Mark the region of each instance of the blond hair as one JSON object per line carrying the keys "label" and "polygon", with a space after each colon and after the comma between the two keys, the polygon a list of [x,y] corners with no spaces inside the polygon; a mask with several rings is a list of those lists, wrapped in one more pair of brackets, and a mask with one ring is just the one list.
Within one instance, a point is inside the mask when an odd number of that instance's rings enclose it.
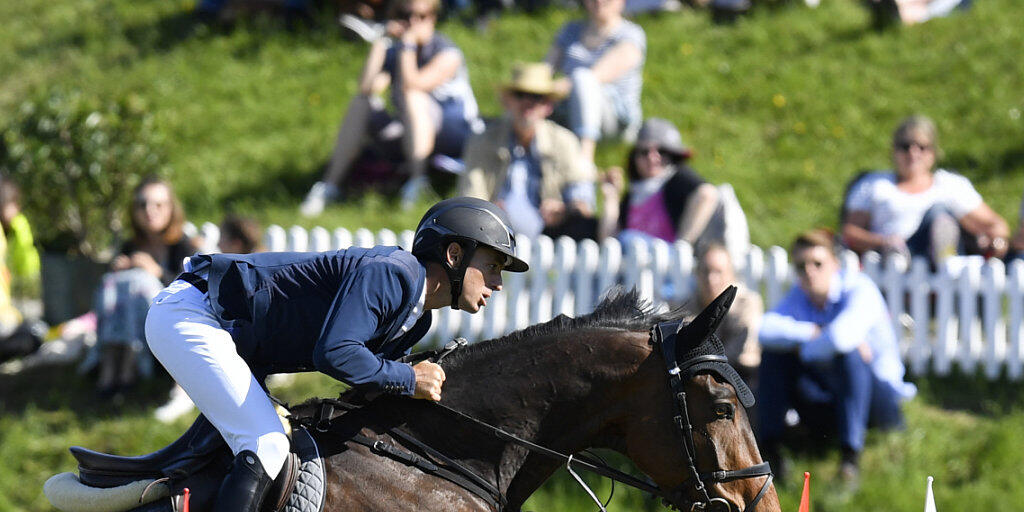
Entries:
{"label": "blond hair", "polygon": [[938,154],[937,131],[934,121],[928,117],[923,115],[914,115],[904,119],[893,133],[892,140],[893,147],[910,140],[915,135],[922,136],[927,139],[936,154]]}
{"label": "blond hair", "polygon": [[388,18],[393,19],[402,13],[410,11],[413,3],[417,1],[426,1],[428,4],[432,13],[436,15],[440,12],[441,7],[440,0],[392,0],[388,8]]}

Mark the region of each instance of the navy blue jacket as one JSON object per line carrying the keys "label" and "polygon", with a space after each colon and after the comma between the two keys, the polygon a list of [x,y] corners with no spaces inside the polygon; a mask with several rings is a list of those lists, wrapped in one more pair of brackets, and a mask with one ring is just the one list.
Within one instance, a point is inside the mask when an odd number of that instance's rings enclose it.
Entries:
{"label": "navy blue jacket", "polygon": [[235,341],[238,353],[249,363],[255,374],[284,373],[316,369],[353,386],[397,394],[412,395],[416,384],[412,367],[392,360],[408,353],[412,346],[424,336],[429,328],[431,315],[427,311],[414,326],[402,335],[401,328],[423,293],[425,284],[425,268],[412,254],[397,247],[374,247],[319,253],[260,253],[247,255],[219,254],[194,256],[190,261],[193,273],[207,273],[211,304],[221,323]]}

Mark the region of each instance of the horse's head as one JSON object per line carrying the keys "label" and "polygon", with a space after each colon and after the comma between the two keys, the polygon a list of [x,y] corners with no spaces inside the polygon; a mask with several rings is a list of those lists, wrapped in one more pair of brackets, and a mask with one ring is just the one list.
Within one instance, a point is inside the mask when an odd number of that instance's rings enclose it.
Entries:
{"label": "horse's head", "polygon": [[756,502],[756,510],[779,510],[778,498],[766,474],[745,409],[753,404],[753,397],[746,385],[725,359],[724,348],[715,334],[737,291],[732,286],[689,323],[684,323],[674,332],[656,329],[652,354],[638,375],[646,392],[643,399],[635,401],[634,419],[627,427],[626,454],[663,489],[672,489],[671,505],[682,510],[736,511],[755,510],[750,504]]}

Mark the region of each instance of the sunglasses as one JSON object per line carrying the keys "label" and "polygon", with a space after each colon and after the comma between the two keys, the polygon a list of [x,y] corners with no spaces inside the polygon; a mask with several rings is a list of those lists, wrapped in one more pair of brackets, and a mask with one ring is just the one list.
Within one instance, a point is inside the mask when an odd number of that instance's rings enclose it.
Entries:
{"label": "sunglasses", "polygon": [[932,149],[932,144],[927,144],[921,143],[914,141],[902,141],[895,145],[896,149],[903,152],[909,152],[912,147],[916,147],[920,151],[927,151]]}
{"label": "sunglasses", "polygon": [[635,148],[634,153],[637,156],[650,157],[652,152],[656,152],[663,161],[673,161],[677,160],[677,156],[672,153],[655,146],[645,147],[638,147]]}
{"label": "sunglasses", "polygon": [[394,19],[400,21],[423,21],[434,17],[434,12],[429,12],[425,13],[423,12],[403,11],[396,14]]}
{"label": "sunglasses", "polygon": [[808,266],[812,267],[816,270],[820,270],[824,266],[824,261],[818,260],[800,260],[798,261],[794,261],[794,266],[799,274],[803,275],[807,275],[808,272],[807,269]]}
{"label": "sunglasses", "polygon": [[524,101],[529,101],[535,103],[546,101],[548,97],[544,95],[522,91],[513,91],[512,94],[516,99]]}

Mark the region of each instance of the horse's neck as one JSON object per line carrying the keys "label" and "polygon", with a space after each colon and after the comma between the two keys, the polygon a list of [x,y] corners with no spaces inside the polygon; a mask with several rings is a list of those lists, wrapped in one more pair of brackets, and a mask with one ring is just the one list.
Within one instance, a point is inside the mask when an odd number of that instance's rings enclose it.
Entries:
{"label": "horse's neck", "polygon": [[[616,415],[621,414],[623,404],[613,404],[605,388],[633,374],[649,352],[645,334],[596,330],[557,341],[550,339],[528,340],[506,347],[492,358],[467,358],[446,369],[447,378],[443,397],[446,405],[525,439],[564,453],[572,453],[588,447],[607,446],[606,432]],[[440,426],[446,430],[449,443],[458,437],[459,447],[475,446],[475,453],[467,458],[467,463],[494,480],[501,490],[508,492],[510,503],[526,499],[559,465],[559,461],[510,446],[487,433],[469,426],[456,427],[449,418]],[[455,427],[460,432],[458,436],[450,435]]]}

